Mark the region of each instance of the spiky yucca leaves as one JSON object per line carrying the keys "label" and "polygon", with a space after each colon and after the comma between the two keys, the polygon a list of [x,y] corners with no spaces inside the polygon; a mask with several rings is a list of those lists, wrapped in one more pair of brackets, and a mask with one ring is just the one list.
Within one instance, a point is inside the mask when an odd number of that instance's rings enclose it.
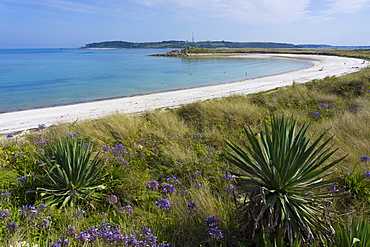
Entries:
{"label": "spiky yucca leaves", "polygon": [[237,181],[240,191],[247,193],[249,200],[244,206],[246,221],[245,232],[251,235],[265,231],[272,236],[276,235],[279,231],[283,231],[283,236],[292,244],[298,236],[301,242],[310,242],[322,237],[329,238],[332,234],[325,218],[326,200],[330,195],[326,192],[314,194],[320,189],[329,186],[334,180],[326,180],[328,170],[343,159],[343,158],[324,164],[336,150],[331,150],[331,147],[327,147],[331,139],[323,140],[325,132],[315,139],[313,135],[308,137],[309,124],[305,124],[297,131],[297,122],[292,119],[273,117],[270,128],[265,122],[265,131],[256,135],[251,129],[245,130],[250,146],[241,147],[233,143],[227,143],[232,150],[229,154],[229,161],[245,172],[241,174],[236,174],[238,177]]}
{"label": "spiky yucca leaves", "polygon": [[40,179],[45,185],[36,189],[48,204],[56,205],[59,207],[64,207],[69,205],[82,204],[87,204],[95,200],[101,199],[104,195],[100,192],[104,187],[103,183],[106,176],[102,168],[101,161],[97,153],[93,158],[93,146],[82,142],[72,137],[66,137],[58,142],[55,146],[51,147],[51,157],[40,155],[38,156],[43,162],[42,166],[45,172],[45,177]]}
{"label": "spiky yucca leaves", "polygon": [[370,247],[370,223],[368,219],[363,218],[356,224],[353,219],[351,224],[347,221],[335,225],[334,227],[336,232],[334,238],[335,242],[335,246],[348,247]]}

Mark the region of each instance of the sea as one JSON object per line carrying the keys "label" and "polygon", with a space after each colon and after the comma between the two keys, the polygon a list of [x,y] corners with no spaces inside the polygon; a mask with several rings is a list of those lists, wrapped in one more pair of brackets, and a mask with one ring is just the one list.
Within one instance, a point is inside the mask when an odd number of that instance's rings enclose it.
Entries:
{"label": "sea", "polygon": [[269,59],[217,57],[199,57],[193,58],[147,56],[153,54],[162,54],[171,50],[163,49],[13,49],[0,49],[0,113],[78,103],[139,95],[219,84],[267,76],[298,70],[311,66],[311,62],[294,59]]}

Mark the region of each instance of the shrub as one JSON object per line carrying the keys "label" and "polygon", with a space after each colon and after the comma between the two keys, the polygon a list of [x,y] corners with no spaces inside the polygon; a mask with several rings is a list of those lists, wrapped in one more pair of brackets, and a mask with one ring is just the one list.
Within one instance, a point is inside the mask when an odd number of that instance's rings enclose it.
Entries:
{"label": "shrub", "polygon": [[45,184],[36,189],[49,204],[55,204],[60,207],[82,203],[89,203],[94,200],[102,199],[104,196],[100,191],[105,187],[103,186],[105,175],[101,165],[101,161],[97,153],[93,158],[93,146],[82,142],[73,137],[67,137],[60,140],[56,145],[51,148],[51,156],[38,155],[43,163],[41,164],[45,173],[45,177],[39,179]]}
{"label": "shrub", "polygon": [[325,221],[325,198],[331,197],[327,192],[315,195],[314,192],[324,187],[328,187],[334,181],[326,179],[328,170],[344,158],[340,158],[325,165],[324,164],[336,150],[332,151],[328,144],[331,138],[324,141],[325,132],[314,140],[313,136],[307,137],[309,125],[305,124],[296,132],[297,121],[283,117],[279,121],[275,116],[271,123],[271,130],[265,122],[265,132],[260,132],[257,136],[250,128],[245,131],[250,146],[241,147],[232,143],[228,143],[233,152],[229,153],[229,161],[241,169],[244,173],[236,174],[239,190],[247,194],[249,200],[244,206],[245,227],[246,233],[251,235],[265,231],[273,236],[282,230],[282,236],[292,243],[298,238],[302,241],[312,241],[321,237],[329,239],[331,235],[330,227]]}

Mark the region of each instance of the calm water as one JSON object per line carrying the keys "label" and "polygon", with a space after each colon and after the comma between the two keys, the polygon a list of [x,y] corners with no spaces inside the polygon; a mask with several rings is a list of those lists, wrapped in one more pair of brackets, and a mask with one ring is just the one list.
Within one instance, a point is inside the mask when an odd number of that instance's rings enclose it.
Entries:
{"label": "calm water", "polygon": [[152,57],[146,55],[167,52],[167,50],[140,49],[136,50],[92,50],[70,49],[21,49],[19,50],[0,50],[0,112],[5,112],[67,104],[119,97],[124,97],[141,94],[218,84],[276,74],[300,69],[310,66],[309,62],[292,59],[257,59],[235,58],[186,58]]}

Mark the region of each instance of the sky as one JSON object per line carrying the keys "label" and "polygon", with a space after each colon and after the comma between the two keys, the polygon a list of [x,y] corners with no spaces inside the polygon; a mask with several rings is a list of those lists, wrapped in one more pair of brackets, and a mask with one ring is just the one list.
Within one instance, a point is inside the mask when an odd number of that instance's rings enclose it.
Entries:
{"label": "sky", "polygon": [[370,0],[83,0],[0,0],[0,49],[15,48],[76,48],[92,42],[111,41],[148,42],[153,41],[176,40],[192,41],[193,34],[195,41],[205,41],[264,42],[279,42],[297,44],[321,44],[353,46],[370,46]]}

